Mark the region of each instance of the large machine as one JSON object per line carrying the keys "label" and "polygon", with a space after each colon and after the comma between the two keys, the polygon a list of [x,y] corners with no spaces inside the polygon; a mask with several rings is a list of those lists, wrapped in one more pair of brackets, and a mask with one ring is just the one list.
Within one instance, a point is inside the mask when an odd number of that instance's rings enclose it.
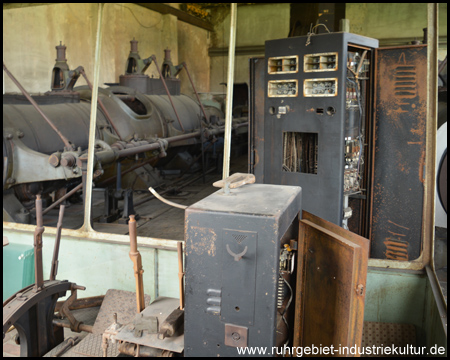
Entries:
{"label": "large machine", "polygon": [[[174,66],[170,57],[170,50],[166,50],[166,56],[160,69],[155,56],[142,60],[137,49],[137,41],[133,40],[125,68],[125,74],[120,77],[120,82],[105,89],[99,89],[99,107],[97,112],[95,154],[96,183],[100,187],[107,187],[105,202],[109,204],[102,219],[108,223],[118,218],[117,200],[125,198],[128,205],[120,214],[125,220],[132,211],[132,187],[144,189],[151,185],[149,174],[154,166],[163,167],[175,156],[190,151],[186,166],[192,166],[191,161],[200,151],[203,156],[205,142],[212,141],[224,131],[223,114],[219,107],[205,106],[185,95],[180,94],[180,84],[176,76],[183,68],[188,72],[186,63]],[[57,60],[52,72],[51,91],[41,96],[30,97],[15,79],[15,82],[25,95],[3,95],[3,220],[26,223],[31,221],[29,210],[33,205],[37,194],[41,194],[46,207],[59,200],[67,198],[66,194],[79,185],[86,171],[89,124],[92,87],[82,66],[70,71],[66,58],[66,47],[60,44],[57,48]],[[153,62],[162,76],[158,79],[151,78],[144,73]],[[234,122],[242,134],[246,135],[245,118]],[[84,76],[89,86],[73,88],[79,76]],[[131,178],[124,175],[139,168],[146,169],[146,176],[136,172]],[[9,72],[4,65],[4,70],[11,76]]]}

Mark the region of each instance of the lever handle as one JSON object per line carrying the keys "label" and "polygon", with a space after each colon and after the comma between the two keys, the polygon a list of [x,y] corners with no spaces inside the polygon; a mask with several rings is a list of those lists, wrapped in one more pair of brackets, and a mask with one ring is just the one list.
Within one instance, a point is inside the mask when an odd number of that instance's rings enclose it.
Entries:
{"label": "lever handle", "polygon": [[232,252],[229,246],[229,244],[226,244],[226,248],[228,253],[232,256],[233,256],[235,261],[237,261],[241,260],[243,256],[244,256],[248,249],[247,245],[241,253],[237,254],[234,254],[236,253]]}
{"label": "lever handle", "polygon": [[237,188],[246,184],[250,184],[255,183],[255,176],[252,174],[240,173],[236,173],[222,180],[218,181],[214,183],[213,184],[214,187],[224,188],[224,192],[227,193],[229,192],[229,189],[233,189]]}

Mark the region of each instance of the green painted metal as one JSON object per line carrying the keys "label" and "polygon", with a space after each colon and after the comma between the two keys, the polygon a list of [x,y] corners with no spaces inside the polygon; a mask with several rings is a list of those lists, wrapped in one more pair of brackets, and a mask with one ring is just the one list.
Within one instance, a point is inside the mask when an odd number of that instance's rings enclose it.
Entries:
{"label": "green painted metal", "polygon": [[[106,294],[107,289],[115,289],[131,291],[135,291],[133,264],[129,258],[129,243],[114,243],[114,235],[111,234],[111,243],[92,239],[62,236],[61,240],[59,256],[58,280],[68,280],[87,287],[85,291],[80,291],[78,295],[79,298]],[[144,271],[144,292],[154,299],[158,296],[178,297],[178,276],[177,255],[176,251],[164,250],[138,245],[141,254]],[[49,278],[55,238],[53,234],[43,233],[43,262],[44,280]],[[10,244],[6,248],[14,246],[20,246],[33,249],[33,234],[19,231],[4,229],[4,235],[8,237]],[[35,282],[33,274],[31,283]]]}
{"label": "green painted metal", "polygon": [[384,269],[384,270],[369,268],[367,277],[364,321],[404,324],[411,324],[415,326],[417,339],[417,346],[426,346],[429,348],[436,345],[443,346],[447,349],[447,340],[431,288],[430,281],[426,273],[413,271]]}
{"label": "green painted metal", "polygon": [[32,241],[31,244],[21,244],[11,243],[7,246],[3,248],[3,302],[12,295],[23,288],[34,283],[34,251]]}
{"label": "green painted metal", "polygon": [[424,331],[426,335],[425,339],[427,348],[431,348],[436,346],[441,347],[445,347],[445,354],[440,354],[446,357],[447,355],[447,336],[443,328],[441,318],[432,289],[428,281],[427,286],[425,297],[425,307],[423,317],[424,320],[423,325]]}

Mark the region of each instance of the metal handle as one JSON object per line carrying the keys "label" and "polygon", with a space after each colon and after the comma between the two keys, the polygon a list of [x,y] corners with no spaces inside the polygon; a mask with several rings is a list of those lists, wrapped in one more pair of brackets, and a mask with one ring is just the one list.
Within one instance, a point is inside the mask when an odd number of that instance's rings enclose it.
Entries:
{"label": "metal handle", "polygon": [[226,248],[228,253],[232,256],[233,256],[235,261],[237,261],[241,260],[243,256],[244,256],[248,249],[247,245],[241,253],[237,254],[234,254],[236,253],[232,252],[228,244],[226,244]]}
{"label": "metal handle", "polygon": [[215,187],[223,188],[225,193],[227,194],[229,193],[229,189],[233,189],[237,188],[246,184],[250,184],[255,183],[255,176],[252,174],[240,173],[236,173],[222,180],[213,183],[214,188]]}

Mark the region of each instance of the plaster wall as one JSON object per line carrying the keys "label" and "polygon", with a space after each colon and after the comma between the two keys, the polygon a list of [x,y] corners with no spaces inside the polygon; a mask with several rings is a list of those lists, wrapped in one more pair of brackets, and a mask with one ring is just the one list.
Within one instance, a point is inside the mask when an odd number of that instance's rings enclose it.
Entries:
{"label": "plaster wall", "polygon": [[[3,10],[3,59],[6,66],[30,93],[42,93],[50,90],[51,71],[55,62],[56,54],[55,46],[61,42],[67,46],[66,57],[71,70],[81,65],[85,68],[87,76],[93,82],[94,59],[98,12],[98,4],[84,4],[67,3],[16,8]],[[209,91],[209,64],[203,65],[201,74],[197,75],[197,60],[195,66],[193,60],[204,58],[208,47],[207,38],[207,31],[179,21],[171,14],[164,15],[130,3],[119,4],[109,3],[104,6],[102,33],[100,85],[105,87],[104,83],[118,83],[119,76],[124,73],[126,60],[130,50],[130,41],[134,38],[139,41],[138,48],[141,59],[155,54],[161,65],[163,61],[164,51],[167,47],[171,49],[172,61],[176,66],[179,62],[179,50],[183,53],[183,61],[189,60],[190,70],[199,91]],[[19,92],[15,85],[4,75],[4,92]],[[150,76],[159,77],[154,64],[145,72]],[[80,77],[76,86],[85,85],[84,79]],[[178,37],[181,33],[182,42],[178,43]]]}
{"label": "plaster wall", "polygon": [[[190,25],[184,22],[178,21],[178,37],[179,63],[184,62],[186,63],[193,82],[198,92],[209,92],[210,86],[210,58],[208,55],[208,49],[210,45],[211,36],[209,31],[196,27]],[[195,97],[193,89],[185,70],[182,70],[179,76],[181,83],[181,92],[193,98]],[[178,65],[178,62],[173,61],[174,65]]]}
{"label": "plaster wall", "polygon": [[[350,32],[374,38],[379,39],[381,46],[388,46],[408,43],[415,38],[422,42],[424,34],[423,29],[427,27],[427,3],[347,3],[345,11],[346,13],[346,18],[350,20]],[[439,59],[443,60],[447,53],[447,4],[442,2],[439,6]]]}
{"label": "plaster wall", "polygon": [[[268,40],[287,37],[289,32],[290,6],[289,2],[281,4],[242,5],[237,7],[237,22],[236,47],[257,46],[264,46],[265,41]],[[212,14],[212,23],[214,24],[215,32],[212,39],[212,47],[219,48],[227,48],[229,43],[231,14],[230,13],[230,7],[222,7],[224,8],[215,9]],[[228,51],[226,50],[222,56],[217,56],[211,57],[211,92],[226,92],[226,87],[219,84],[227,82],[228,58]],[[235,56],[235,66],[234,83],[248,83],[249,73],[249,57],[262,55],[259,53]]]}
{"label": "plaster wall", "polygon": [[[416,37],[421,41],[423,37],[423,28],[427,28],[427,3],[346,3],[346,18],[350,19],[350,31],[362,35],[382,39],[410,37]],[[440,22],[439,31],[440,35],[447,35],[447,4],[440,4],[439,10],[440,14]]]}

